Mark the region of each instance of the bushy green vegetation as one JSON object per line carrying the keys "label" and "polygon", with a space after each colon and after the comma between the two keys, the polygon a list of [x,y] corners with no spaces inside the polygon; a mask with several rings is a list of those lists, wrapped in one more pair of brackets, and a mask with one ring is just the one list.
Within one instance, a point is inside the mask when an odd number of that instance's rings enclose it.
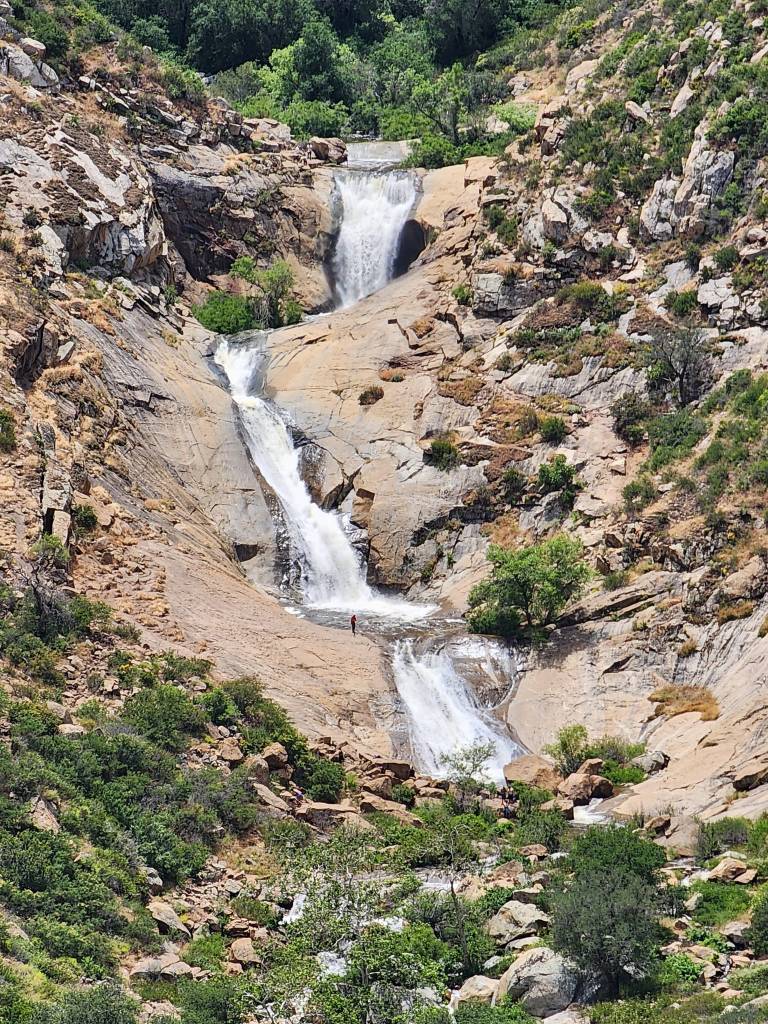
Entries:
{"label": "bushy green vegetation", "polygon": [[[665,853],[658,846],[625,827],[609,826],[604,828],[591,828],[576,839],[569,853],[568,862],[573,874],[570,882],[553,896],[551,937],[553,946],[569,956],[582,969],[601,978],[607,991],[615,996],[623,985],[653,974],[657,963],[657,952],[662,936],[658,921],[664,907],[664,899],[658,871],[665,861]],[[593,898],[596,891],[600,891],[600,899]]]}
{"label": "bushy green vegetation", "polygon": [[[112,0],[99,0],[98,9],[87,0],[77,0],[62,13],[19,2],[14,10],[17,27],[47,44],[49,58],[59,67],[75,70],[85,49],[119,35],[114,26],[131,33],[119,42],[122,54],[137,61],[145,44],[157,52],[161,79],[170,97],[195,105],[205,95],[200,73],[217,74],[214,90],[238,105],[246,116],[273,116],[288,123],[298,137],[343,135],[355,131],[391,139],[421,138],[414,155],[420,165],[435,166],[459,162],[472,153],[502,153],[507,143],[533,126],[533,110],[510,101],[506,75],[475,65],[475,57],[498,39],[517,37],[569,5],[570,0],[553,0],[546,4],[511,4],[505,0],[488,0],[471,12],[457,0],[357,0],[341,5],[325,0],[227,0],[223,3],[195,0],[177,10],[155,0],[125,4]],[[510,127],[502,135],[488,135],[484,122],[490,109]]]}
{"label": "bushy green vegetation", "polygon": [[16,430],[14,418],[8,410],[0,409],[0,451],[7,453],[12,452],[16,447]]}
{"label": "bushy green vegetation", "polygon": [[443,471],[448,471],[456,467],[460,460],[460,454],[458,448],[449,438],[439,437],[432,440],[429,448],[425,453],[425,461]]}
{"label": "bushy green vegetation", "polygon": [[216,290],[208,296],[205,302],[193,308],[194,315],[204,327],[217,333],[232,334],[256,328],[266,329],[296,323],[301,319],[302,309],[291,295],[294,282],[293,273],[284,261],[278,260],[266,269],[259,269],[252,257],[244,256],[233,261],[231,274],[253,286],[253,293],[246,297]]}
{"label": "bushy green vegetation", "polygon": [[556,741],[543,749],[552,757],[558,770],[566,776],[576,771],[583,762],[592,758],[600,758],[604,763],[602,774],[617,785],[642,781],[644,774],[640,768],[629,763],[645,751],[645,744],[629,742],[618,737],[604,736],[591,740],[584,725],[577,724],[563,727],[559,732]]}
{"label": "bushy green vegetation", "polygon": [[209,295],[205,302],[193,309],[194,314],[200,323],[207,329],[216,333],[229,335],[252,329],[256,326],[256,318],[252,308],[246,299],[220,291],[215,291]]}
{"label": "bushy green vegetation", "polygon": [[491,544],[487,555],[492,567],[491,577],[473,588],[469,596],[468,623],[474,632],[508,635],[520,634],[523,629],[543,626],[553,623],[568,603],[580,596],[591,574],[578,541],[561,535],[517,551]]}

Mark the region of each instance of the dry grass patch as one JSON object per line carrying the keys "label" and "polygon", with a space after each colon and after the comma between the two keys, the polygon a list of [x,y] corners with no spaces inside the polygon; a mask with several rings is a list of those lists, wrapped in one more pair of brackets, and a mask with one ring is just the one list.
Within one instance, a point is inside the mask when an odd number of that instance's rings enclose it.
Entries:
{"label": "dry grass patch", "polygon": [[474,375],[460,380],[442,382],[438,384],[438,393],[443,397],[450,398],[462,405],[469,406],[474,405],[478,395],[485,386],[485,382]]}
{"label": "dry grass patch", "polygon": [[768,635],[768,615],[766,615],[761,624],[758,631],[758,637],[762,638]]}
{"label": "dry grass patch", "polygon": [[702,721],[714,721],[719,717],[720,709],[717,701],[708,687],[691,685],[670,685],[660,686],[650,694],[648,699],[657,705],[654,711],[654,717],[663,717],[670,718],[680,714],[691,712],[700,712]]}
{"label": "dry grass patch", "polygon": [[696,641],[692,639],[688,639],[682,643],[678,649],[678,657],[683,658],[689,657],[698,652],[698,647]]}
{"label": "dry grass patch", "polygon": [[725,605],[718,609],[717,616],[718,623],[722,625],[727,622],[747,618],[754,612],[754,602],[746,600]]}

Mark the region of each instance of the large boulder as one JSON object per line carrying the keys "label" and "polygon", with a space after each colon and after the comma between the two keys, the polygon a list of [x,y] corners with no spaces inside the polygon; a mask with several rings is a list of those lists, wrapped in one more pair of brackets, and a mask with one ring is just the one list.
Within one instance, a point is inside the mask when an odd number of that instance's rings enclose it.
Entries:
{"label": "large boulder", "polygon": [[501,977],[497,993],[497,1000],[501,1000],[506,996],[521,1003],[528,1012],[537,1017],[547,1017],[565,1010],[577,997],[579,981],[576,968],[557,953],[545,947],[538,947],[523,952]]}
{"label": "large boulder", "polygon": [[153,919],[161,926],[161,930],[173,933],[179,933],[189,938],[190,932],[186,925],[182,922],[175,910],[166,902],[159,900],[153,900],[148,903],[147,908]]}
{"label": "large boulder", "polygon": [[613,792],[613,787],[610,781],[603,776],[581,772],[575,772],[558,785],[558,794],[571,800],[576,805],[583,805],[589,803],[593,799],[610,797]]}
{"label": "large boulder", "polygon": [[466,1002],[477,1002],[485,1004],[492,1004],[495,1000],[499,984],[499,980],[479,975],[467,979],[457,993],[455,993],[451,1001],[454,1008]]}
{"label": "large boulder", "polygon": [[734,788],[740,792],[752,790],[764,784],[768,779],[768,758],[764,757],[752,758],[733,770],[731,777]]}
{"label": "large boulder", "polygon": [[561,777],[551,763],[539,755],[529,754],[521,757],[504,766],[504,776],[507,783],[520,782],[527,785],[555,792],[561,781]]}
{"label": "large boulder", "polygon": [[652,774],[662,770],[667,767],[670,759],[668,755],[663,751],[659,750],[652,750],[644,753],[633,759],[631,763],[642,769],[647,774]]}
{"label": "large boulder", "polygon": [[422,820],[407,810],[401,803],[383,798],[372,793],[364,791],[361,796],[360,803],[360,811],[365,814],[375,812],[389,814],[402,824],[418,828],[423,828],[424,824]]}
{"label": "large boulder", "polygon": [[315,157],[323,161],[338,164],[346,162],[347,158],[347,147],[343,140],[336,138],[324,138],[314,137],[310,139],[309,145]]}
{"label": "large boulder", "polygon": [[375,830],[373,826],[365,820],[358,810],[349,803],[331,804],[319,802],[307,801],[296,810],[296,817],[322,830],[329,831],[340,825],[346,825],[350,827],[367,831]]}
{"label": "large boulder", "polygon": [[534,904],[511,900],[502,906],[496,915],[491,918],[487,924],[486,929],[491,938],[499,945],[505,946],[514,940],[536,934],[544,926],[549,923],[549,917]]}
{"label": "large boulder", "polygon": [[707,138],[708,123],[704,120],[696,129],[693,143],[683,169],[682,181],[671,176],[656,181],[651,194],[642,207],[640,217],[640,234],[647,239],[662,241],[670,239],[675,235],[682,237],[702,237],[715,224],[717,217],[716,202],[727,186],[733,175],[735,156],[734,151],[711,148]]}
{"label": "large boulder", "polygon": [[58,91],[60,87],[59,79],[55,71],[39,58],[35,58],[20,47],[7,42],[0,44],[0,75],[4,75],[29,85],[36,89]]}

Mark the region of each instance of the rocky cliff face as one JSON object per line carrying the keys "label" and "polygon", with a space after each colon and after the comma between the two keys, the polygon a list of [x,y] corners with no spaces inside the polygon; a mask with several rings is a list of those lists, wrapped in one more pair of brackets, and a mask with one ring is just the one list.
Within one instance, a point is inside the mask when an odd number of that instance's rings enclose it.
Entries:
{"label": "rocky cliff face", "polygon": [[[738,371],[765,365],[762,164],[727,133],[739,106],[719,93],[730,42],[718,21],[677,30],[674,43],[650,54],[635,40],[638,25],[665,23],[653,5],[639,5],[626,17],[609,8],[567,59],[524,76],[517,98],[538,104],[536,128],[497,162],[484,157],[425,175],[416,218],[430,242],[410,271],[355,308],[275,332],[266,386],[313,447],[311,484],[318,502],[347,511],[367,540],[372,580],[463,612],[470,587],[484,576],[488,540],[521,544],[564,529],[582,541],[597,574],[594,592],[544,648],[530,651],[507,716],[525,744],[536,750],[574,716],[594,729],[649,738],[672,753],[671,766],[629,797],[628,808],[672,801],[711,815],[725,812],[746,763],[763,756],[760,687],[766,613],[761,484],[735,491],[736,473],[719,508],[697,506],[689,485],[725,406],[705,412],[706,392]],[[150,647],[172,642],[210,652],[226,672],[257,671],[303,727],[385,745],[393,698],[377,646],[362,641],[351,658],[334,633],[286,614],[270,594],[277,557],[272,497],[250,462],[211,356],[216,342],[188,313],[240,256],[285,258],[294,268],[303,307],[324,310],[331,298],[324,265],[333,242],[330,163],[342,155],[334,143],[295,144],[275,122],[245,120],[223,104],[167,100],[147,59],[137,88],[120,71],[91,68],[64,89],[41,57],[6,32],[0,162],[2,193],[0,289],[5,396],[21,442],[3,474],[4,492],[23,495],[3,506],[3,546],[21,553],[43,526],[70,540],[72,506],[87,499],[104,519],[99,547],[78,551],[73,583],[87,594],[105,596],[143,629]],[[688,405],[705,426],[674,468],[648,463],[648,443],[619,436],[612,405],[625,394],[649,395],[648,346],[679,331],[694,332],[706,349],[706,384]],[[648,695],[666,685],[706,689],[718,704],[718,717],[703,723],[697,711],[658,716]],[[536,485],[540,468],[561,455],[579,483],[570,503]],[[744,12],[742,67],[762,61],[763,26]],[[656,84],[628,97],[633,64],[651,62]],[[456,456],[447,472],[429,458],[433,439],[448,440]],[[662,417],[673,410],[669,380],[657,406]],[[626,497],[625,487],[639,479],[648,502]],[[365,406],[359,396],[374,385],[384,396]],[[510,468],[525,482],[517,495],[509,491]],[[762,779],[749,807],[762,808]]]}

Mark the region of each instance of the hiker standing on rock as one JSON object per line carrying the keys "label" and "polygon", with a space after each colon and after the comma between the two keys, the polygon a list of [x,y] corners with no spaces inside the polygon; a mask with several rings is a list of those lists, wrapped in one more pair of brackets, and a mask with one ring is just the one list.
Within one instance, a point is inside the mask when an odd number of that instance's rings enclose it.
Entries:
{"label": "hiker standing on rock", "polygon": [[356,630],[357,618],[355,614],[352,614],[350,621],[350,624],[353,636],[357,635],[356,634]]}

